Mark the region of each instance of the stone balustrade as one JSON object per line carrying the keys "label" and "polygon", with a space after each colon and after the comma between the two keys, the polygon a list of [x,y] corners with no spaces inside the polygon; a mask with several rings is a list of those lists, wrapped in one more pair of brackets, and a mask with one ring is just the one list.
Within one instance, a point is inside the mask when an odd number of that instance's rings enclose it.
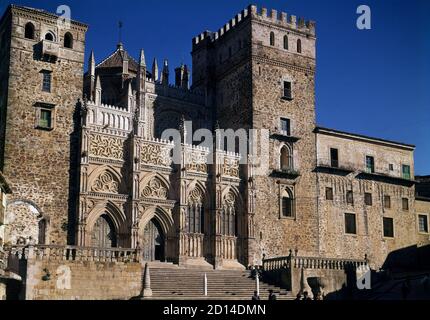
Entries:
{"label": "stone balustrade", "polygon": [[20,246],[11,248],[9,255],[9,261],[13,261],[15,259],[23,259],[27,260],[29,259],[42,260],[57,261],[61,260],[66,261],[87,261],[110,262],[141,262],[141,257],[139,249],[107,248],[82,247],[72,246],[39,245],[38,245],[33,246]]}
{"label": "stone balustrade", "polygon": [[289,256],[285,257],[280,257],[263,260],[263,269],[266,271],[271,271],[283,269],[294,268],[315,269],[338,270],[343,270],[348,267],[356,268],[362,266],[367,265],[367,260],[360,260],[328,258],[308,257]]}

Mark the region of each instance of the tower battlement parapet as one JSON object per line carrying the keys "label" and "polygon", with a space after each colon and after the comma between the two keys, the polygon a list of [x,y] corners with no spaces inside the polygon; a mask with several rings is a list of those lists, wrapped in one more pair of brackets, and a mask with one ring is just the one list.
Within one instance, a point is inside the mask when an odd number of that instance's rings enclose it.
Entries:
{"label": "tower battlement parapet", "polygon": [[193,49],[207,42],[212,42],[216,41],[232,30],[234,29],[244,21],[250,18],[269,23],[295,31],[307,34],[311,36],[316,36],[315,27],[316,25],[314,21],[310,20],[306,20],[303,18],[298,18],[294,15],[289,15],[285,12],[279,12],[273,9],[269,13],[266,7],[261,7],[259,11],[257,5],[251,5],[239,13],[216,32],[205,31],[192,39]]}

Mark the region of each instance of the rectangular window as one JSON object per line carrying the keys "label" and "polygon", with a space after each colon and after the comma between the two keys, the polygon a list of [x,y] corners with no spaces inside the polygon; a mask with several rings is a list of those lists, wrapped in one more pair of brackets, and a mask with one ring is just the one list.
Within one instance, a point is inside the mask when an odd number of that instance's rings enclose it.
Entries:
{"label": "rectangular window", "polygon": [[287,81],[284,81],[283,86],[283,98],[288,99],[292,99],[292,87],[291,82]]}
{"label": "rectangular window", "polygon": [[407,198],[402,198],[402,210],[407,211],[409,211],[409,199]]}
{"label": "rectangular window", "polygon": [[374,173],[375,171],[374,161],[374,157],[370,156],[366,156],[366,172],[369,173]]}
{"label": "rectangular window", "polygon": [[333,188],[327,187],[326,190],[326,200],[333,200],[334,197],[333,192]]}
{"label": "rectangular window", "polygon": [[354,191],[350,190],[348,192],[347,190],[346,199],[348,204],[353,204],[354,202],[353,196],[353,192]]}
{"label": "rectangular window", "polygon": [[288,136],[290,136],[291,133],[290,128],[291,130],[290,124],[290,120],[286,118],[281,118],[281,129],[282,133]]}
{"label": "rectangular window", "polygon": [[282,216],[285,217],[293,217],[293,201],[291,198],[283,197],[282,200]]}
{"label": "rectangular window", "polygon": [[356,222],[356,215],[354,214],[349,213],[345,213],[345,233],[350,234],[355,234],[357,233]]}
{"label": "rectangular window", "polygon": [[393,164],[389,164],[389,171],[394,171],[394,165]]}
{"label": "rectangular window", "polygon": [[43,75],[42,84],[42,91],[45,92],[51,92],[51,72],[47,71],[42,71],[42,77]]}
{"label": "rectangular window", "polygon": [[336,168],[338,168],[339,164],[338,149],[332,148],[330,150],[330,159],[331,167]]}
{"label": "rectangular window", "polygon": [[385,195],[384,198],[384,208],[386,209],[390,209],[391,207],[391,197],[387,195]]}
{"label": "rectangular window", "polygon": [[52,111],[50,110],[42,109],[41,108],[40,113],[39,127],[49,129],[53,128],[52,127]]}
{"label": "rectangular window", "polygon": [[402,175],[403,179],[407,179],[410,180],[411,178],[411,173],[410,166],[408,165],[402,165]]}
{"label": "rectangular window", "polygon": [[369,206],[372,206],[373,204],[372,198],[372,194],[370,193],[365,193],[365,204]]}
{"label": "rectangular window", "polygon": [[428,216],[426,215],[420,215],[418,216],[419,232],[422,233],[427,233],[429,232],[428,223]]}
{"label": "rectangular window", "polygon": [[384,217],[383,220],[383,227],[384,237],[394,238],[394,225],[393,220],[392,218],[388,218]]}

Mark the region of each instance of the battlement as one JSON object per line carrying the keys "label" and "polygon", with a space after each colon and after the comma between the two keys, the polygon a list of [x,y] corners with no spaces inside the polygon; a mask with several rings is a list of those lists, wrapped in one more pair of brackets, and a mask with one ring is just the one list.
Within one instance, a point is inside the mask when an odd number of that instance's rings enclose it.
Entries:
{"label": "battlement", "polygon": [[283,12],[278,13],[278,11],[273,9],[268,12],[267,8],[261,7],[259,11],[256,5],[251,5],[239,13],[216,32],[206,31],[193,38],[193,49],[200,45],[207,42],[213,42],[221,38],[230,31],[247,19],[252,18],[264,22],[266,22],[290,29],[290,30],[299,32],[314,36],[315,36],[315,22],[311,20],[306,20],[303,18],[298,18],[294,15],[288,15],[287,13]]}

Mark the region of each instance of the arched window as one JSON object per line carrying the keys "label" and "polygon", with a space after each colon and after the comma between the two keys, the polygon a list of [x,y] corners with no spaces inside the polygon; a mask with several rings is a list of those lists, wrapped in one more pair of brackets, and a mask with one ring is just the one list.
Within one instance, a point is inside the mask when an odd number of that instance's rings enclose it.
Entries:
{"label": "arched window", "polygon": [[288,36],[286,35],[284,36],[283,45],[285,50],[288,50],[289,49],[288,40]]}
{"label": "arched window", "polygon": [[189,204],[186,211],[186,229],[188,233],[204,233],[204,225],[205,221],[204,216],[205,212],[203,202],[203,193],[197,188],[192,191],[190,195]]}
{"label": "arched window", "polygon": [[64,46],[65,48],[69,48],[72,49],[73,47],[73,35],[72,37],[71,33],[67,32],[64,37]]}
{"label": "arched window", "polygon": [[293,169],[293,159],[291,150],[288,146],[284,146],[283,148],[282,146],[280,157],[280,169],[283,171],[287,171]]}
{"label": "arched window", "polygon": [[297,51],[298,53],[302,53],[302,48],[301,39],[298,39],[297,42]]}
{"label": "arched window", "polygon": [[281,195],[281,213],[282,217],[291,217],[289,218],[294,217],[294,199],[293,194],[289,188],[286,188]]}
{"label": "arched window", "polygon": [[28,22],[25,26],[25,38],[30,39],[34,39],[35,35],[35,30],[34,25],[30,22]]}
{"label": "arched window", "polygon": [[49,33],[46,33],[45,38],[45,40],[52,41],[54,41],[54,36],[51,32],[47,32]]}
{"label": "arched window", "polygon": [[271,32],[270,35],[270,44],[271,46],[275,46],[275,36],[274,32]]}
{"label": "arched window", "polygon": [[232,193],[230,193],[226,196],[221,214],[221,224],[220,222],[221,230],[221,234],[228,236],[237,236],[238,232],[237,218],[236,201],[236,196]]}

